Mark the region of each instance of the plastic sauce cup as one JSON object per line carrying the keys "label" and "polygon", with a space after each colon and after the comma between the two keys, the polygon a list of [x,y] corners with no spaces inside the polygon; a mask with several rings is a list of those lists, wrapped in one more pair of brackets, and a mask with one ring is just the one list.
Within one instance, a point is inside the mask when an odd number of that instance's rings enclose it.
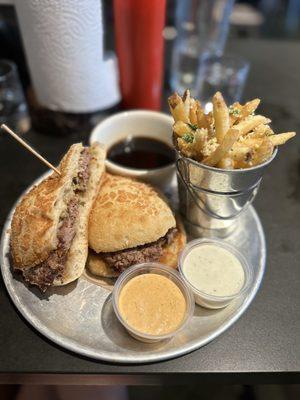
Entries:
{"label": "plastic sauce cup", "polygon": [[[197,304],[206,308],[215,309],[222,308],[226,306],[233,300],[241,296],[248,290],[253,278],[252,275],[252,271],[247,261],[243,255],[233,246],[221,240],[215,239],[197,239],[190,242],[185,246],[180,255],[179,260],[179,271],[181,276],[193,292],[195,300]],[[208,244],[218,246],[228,251],[234,255],[239,261],[243,269],[244,273],[244,280],[243,285],[240,290],[236,293],[231,295],[223,296],[209,294],[202,291],[193,285],[187,278],[183,268],[184,262],[188,254],[194,249]]]}
{"label": "plastic sauce cup", "polygon": [[[120,275],[115,284],[112,295],[113,307],[116,315],[118,319],[128,332],[132,336],[140,341],[150,343],[159,341],[169,339],[176,335],[186,327],[194,312],[194,300],[193,295],[186,283],[174,269],[158,263],[143,263],[130,267]],[[124,286],[133,278],[139,275],[150,274],[150,273],[164,276],[174,282],[183,294],[186,304],[185,315],[180,325],[175,330],[163,335],[153,335],[138,331],[128,324],[123,318],[119,308],[119,296]]]}

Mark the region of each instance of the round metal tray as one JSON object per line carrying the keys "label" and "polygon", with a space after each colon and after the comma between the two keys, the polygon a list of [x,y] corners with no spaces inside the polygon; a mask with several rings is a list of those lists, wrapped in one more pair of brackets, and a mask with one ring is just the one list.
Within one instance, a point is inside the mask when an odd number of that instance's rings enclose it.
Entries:
{"label": "round metal tray", "polygon": [[[10,226],[14,207],[8,217],[3,230],[1,244],[1,268],[4,281],[10,297],[19,311],[32,326],[49,339],[61,346],[76,353],[92,358],[115,363],[145,363],[165,360],[183,355],[201,347],[214,339],[229,328],[245,311],[257,293],[264,273],[266,254],[265,238],[259,217],[251,205],[243,214],[235,231],[225,240],[234,245],[245,255],[253,269],[253,283],[248,293],[235,301],[225,308],[217,310],[209,310],[196,306],[193,318],[187,328],[170,341],[153,344],[147,344],[139,342],[127,334],[116,318],[113,311],[110,288],[97,285],[84,276],[75,282],[63,287],[51,288],[46,294],[42,294],[35,288],[29,288],[21,281],[13,277],[9,257]],[[35,184],[45,177],[44,174]]]}

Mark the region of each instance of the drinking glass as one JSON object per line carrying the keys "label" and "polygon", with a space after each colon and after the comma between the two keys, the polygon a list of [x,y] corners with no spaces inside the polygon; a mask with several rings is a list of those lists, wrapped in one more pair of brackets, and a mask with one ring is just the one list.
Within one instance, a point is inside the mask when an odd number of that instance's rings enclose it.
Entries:
{"label": "drinking glass", "polygon": [[212,111],[212,106],[211,99],[217,91],[221,92],[227,104],[230,105],[237,101],[240,101],[249,70],[249,63],[244,59],[229,55],[219,56],[207,53],[202,56],[202,57],[200,62],[196,87],[196,95],[204,106],[206,112]]}
{"label": "drinking glass", "polygon": [[227,37],[229,25],[229,19],[234,2],[234,0],[177,0],[176,7],[175,23],[177,32],[177,36],[174,43],[172,58],[171,88],[182,93],[187,88],[194,92],[200,57],[202,53],[208,51],[214,54],[221,55],[223,52]]}
{"label": "drinking glass", "polygon": [[26,132],[29,128],[29,119],[27,110],[27,106],[20,81],[16,65],[11,61],[2,59],[0,62],[0,124],[4,123],[13,129],[16,130],[20,133]]}

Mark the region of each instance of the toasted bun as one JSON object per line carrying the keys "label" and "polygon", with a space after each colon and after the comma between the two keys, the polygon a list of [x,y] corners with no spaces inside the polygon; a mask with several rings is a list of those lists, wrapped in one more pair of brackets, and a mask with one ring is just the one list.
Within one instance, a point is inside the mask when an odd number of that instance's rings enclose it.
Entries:
{"label": "toasted bun", "polygon": [[172,268],[176,269],[178,265],[178,259],[179,255],[186,243],[186,234],[182,222],[177,220],[177,227],[178,231],[172,242],[168,245],[164,246],[163,253],[159,261],[159,262],[168,266]]}
{"label": "toasted bun", "polygon": [[95,253],[89,252],[87,264],[87,267],[88,271],[95,275],[99,277],[106,278],[115,278],[117,277],[121,274],[112,268],[103,260],[101,256]]}
{"label": "toasted bun", "polygon": [[12,221],[11,232],[11,251],[14,267],[20,270],[25,270],[41,263],[48,257],[50,252],[56,248],[58,243],[57,238],[57,231],[60,217],[67,204],[67,198],[72,189],[72,180],[77,174],[78,163],[81,151],[84,147],[80,144],[74,144],[70,148],[58,167],[62,175],[60,176],[53,172],[49,177],[36,186],[28,193],[23,198],[16,208]]}
{"label": "toasted bun", "polygon": [[100,186],[99,184],[104,170],[105,162],[105,149],[96,143],[89,148],[92,155],[92,159],[90,165],[90,175],[87,190],[83,195],[81,200],[83,204],[80,209],[76,227],[76,234],[70,247],[62,278],[53,282],[54,286],[64,285],[77,279],[80,277],[84,270],[88,254],[88,223],[90,211],[98,192]]}
{"label": "toasted bun", "polygon": [[[185,245],[186,243],[186,236],[184,228],[181,222],[177,221],[178,232],[175,236],[172,242],[168,245],[164,246],[163,253],[159,261],[161,263],[176,269],[178,264],[178,258],[179,254]],[[90,251],[88,256],[87,267],[90,272],[94,275],[104,278],[114,278],[119,277],[120,273],[116,271],[108,265],[105,262],[101,256]]]}
{"label": "toasted bun", "polygon": [[175,219],[171,210],[167,204],[151,186],[128,178],[106,174],[104,180],[91,212],[89,222],[89,246],[96,252],[111,252],[126,249],[153,242],[164,236],[170,228],[175,227],[176,223]]}

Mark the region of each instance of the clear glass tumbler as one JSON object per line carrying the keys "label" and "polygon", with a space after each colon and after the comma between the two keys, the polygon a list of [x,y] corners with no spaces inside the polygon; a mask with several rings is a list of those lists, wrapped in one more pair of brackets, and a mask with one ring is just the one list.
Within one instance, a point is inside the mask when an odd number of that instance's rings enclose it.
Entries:
{"label": "clear glass tumbler", "polygon": [[223,52],[227,37],[229,25],[229,19],[234,2],[234,0],[177,0],[176,7],[175,25],[177,32],[177,36],[174,43],[172,57],[171,88],[181,93],[187,88],[194,92],[200,57],[202,53],[208,51],[214,54],[221,55]]}
{"label": "clear glass tumbler", "polygon": [[27,110],[27,106],[19,78],[16,64],[11,61],[2,59],[0,62],[0,124],[4,123],[13,129],[18,131],[20,133],[26,132],[29,128],[30,124]]}
{"label": "clear glass tumbler", "polygon": [[221,92],[227,104],[230,105],[237,101],[240,101],[249,70],[249,64],[246,60],[233,56],[226,55],[222,56],[206,53],[202,57],[200,62],[196,86],[196,95],[204,106],[206,112],[212,111],[212,106],[211,99],[217,91]]}

